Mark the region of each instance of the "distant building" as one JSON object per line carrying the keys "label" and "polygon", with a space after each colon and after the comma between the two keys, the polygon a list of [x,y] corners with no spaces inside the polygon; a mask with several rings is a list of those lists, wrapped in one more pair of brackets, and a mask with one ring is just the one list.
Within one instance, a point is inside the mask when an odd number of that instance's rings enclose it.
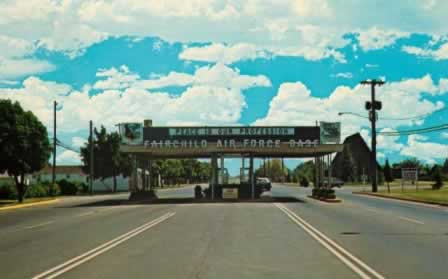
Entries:
{"label": "distant building", "polygon": [[[71,182],[84,183],[89,184],[89,176],[82,171],[82,166],[56,166],[55,172],[55,176],[56,181],[64,179]],[[32,175],[31,179],[31,183],[34,183],[46,181],[52,181],[52,166],[46,166],[45,168],[38,172]],[[96,179],[93,184],[94,191],[106,191],[108,192],[113,190],[113,178],[108,178],[104,180]],[[116,176],[117,184],[117,191],[128,191],[129,188],[128,183],[129,178],[121,176]]]}
{"label": "distant building", "polygon": [[[342,152],[337,153],[332,163],[332,175],[346,181],[359,182],[366,181],[370,181],[373,174],[373,167],[371,167],[371,162],[370,157],[372,152],[360,134],[356,133],[348,137],[344,141],[344,147]],[[382,178],[380,165],[376,163],[378,178],[379,182]]]}

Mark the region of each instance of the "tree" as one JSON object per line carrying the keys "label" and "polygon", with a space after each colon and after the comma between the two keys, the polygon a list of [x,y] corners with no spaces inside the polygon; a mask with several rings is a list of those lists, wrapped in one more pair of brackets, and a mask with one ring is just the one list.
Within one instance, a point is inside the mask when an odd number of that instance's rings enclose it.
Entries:
{"label": "tree", "polygon": [[24,111],[18,102],[13,103],[9,100],[0,100],[0,172],[6,172],[14,178],[17,192],[18,201],[22,203],[28,187],[25,182],[25,175],[38,171],[47,164],[51,154],[51,149],[46,128],[31,111]]}
{"label": "tree", "polygon": [[442,167],[442,173],[444,174],[448,174],[448,160],[447,158],[444,162],[443,166]]}
{"label": "tree", "polygon": [[387,182],[388,191],[390,194],[390,187],[389,183],[393,181],[393,176],[389,162],[387,158],[385,163],[384,170],[384,177],[386,182]]}
{"label": "tree", "polygon": [[[119,134],[115,132],[111,133],[107,133],[106,129],[102,126],[101,126],[100,130],[94,129],[94,179],[99,179],[103,180],[110,177],[113,177],[113,191],[116,192],[117,186],[116,181],[116,177],[121,174],[125,176],[129,176],[132,169],[132,164],[130,158],[126,155],[119,152],[120,142],[120,138]],[[90,139],[81,150],[81,155],[83,163],[83,171],[88,174],[90,174],[90,155],[91,157]]]}
{"label": "tree", "polygon": [[409,158],[411,159],[406,159],[399,163],[399,166],[402,168],[415,168],[420,169],[422,166],[419,160],[415,158]]}
{"label": "tree", "polygon": [[443,182],[442,178],[441,171],[440,167],[437,164],[434,168],[433,174],[433,178],[434,182],[433,187],[434,190],[438,190],[443,186]]}
{"label": "tree", "polygon": [[303,181],[303,177],[304,178],[308,181],[313,181],[315,176],[314,171],[314,162],[312,161],[308,161],[306,162],[298,165],[292,172],[293,180],[296,181]]}
{"label": "tree", "polygon": [[[282,181],[283,177],[287,176],[287,169],[285,166],[282,173],[282,164],[281,160],[277,159],[273,159],[266,162],[265,161],[266,167],[266,172],[267,176],[269,176],[272,181]],[[255,176],[259,177],[264,176],[264,169],[265,165],[263,164],[256,170],[255,171]]]}

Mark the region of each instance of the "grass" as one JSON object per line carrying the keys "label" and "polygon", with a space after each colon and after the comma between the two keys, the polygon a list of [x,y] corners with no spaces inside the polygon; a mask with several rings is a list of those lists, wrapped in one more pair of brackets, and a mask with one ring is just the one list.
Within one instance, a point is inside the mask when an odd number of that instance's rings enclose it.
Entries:
{"label": "grass", "polygon": [[388,196],[393,197],[409,199],[427,202],[433,202],[448,205],[448,187],[446,185],[439,190],[433,190],[429,187],[421,185],[421,187],[418,191],[414,188],[411,189],[409,188],[404,189],[404,191],[399,187],[395,187],[391,189],[391,193],[389,193],[385,190],[380,191],[379,194],[388,197]]}
{"label": "grass", "polygon": [[[29,198],[24,200],[22,204],[33,203],[37,202],[41,202],[45,201],[52,200],[55,198],[53,197],[43,197],[41,198]],[[11,206],[21,204],[16,200],[0,200],[0,207]]]}

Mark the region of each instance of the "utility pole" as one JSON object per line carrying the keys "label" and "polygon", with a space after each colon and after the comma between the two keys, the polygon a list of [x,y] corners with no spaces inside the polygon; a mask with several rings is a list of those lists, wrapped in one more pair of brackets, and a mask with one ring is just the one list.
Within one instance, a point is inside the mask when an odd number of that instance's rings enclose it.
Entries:
{"label": "utility pole", "polygon": [[94,170],[94,149],[93,130],[93,124],[91,120],[90,121],[90,134],[89,139],[90,143],[90,171],[89,188],[90,195],[94,194],[93,193],[93,188]]}
{"label": "utility pole", "polygon": [[379,101],[376,101],[375,96],[375,86],[382,86],[385,82],[381,80],[377,80],[373,79],[374,80],[366,80],[361,82],[362,85],[371,85],[371,102],[366,102],[365,107],[369,112],[369,119],[371,123],[371,128],[372,132],[371,143],[372,148],[371,157],[371,161],[370,166],[373,167],[371,182],[372,180],[372,192],[377,192],[378,189],[377,184],[377,172],[376,149],[376,132],[377,110],[381,110],[383,104]]}
{"label": "utility pole", "polygon": [[53,194],[53,190],[55,187],[55,182],[56,176],[55,172],[56,164],[56,123],[56,111],[57,103],[58,102],[54,101],[54,116],[53,143],[53,157],[52,176],[52,184],[49,189],[49,195],[52,196]]}

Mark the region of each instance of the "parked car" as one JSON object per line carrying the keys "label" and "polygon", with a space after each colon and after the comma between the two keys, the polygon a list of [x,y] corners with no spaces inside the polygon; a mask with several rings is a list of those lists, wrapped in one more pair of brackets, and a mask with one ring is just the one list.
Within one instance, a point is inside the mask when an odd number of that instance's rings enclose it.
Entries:
{"label": "parked car", "polygon": [[260,185],[264,191],[271,191],[272,186],[271,183],[270,179],[265,177],[257,177],[256,180],[256,184],[257,186]]}
{"label": "parked car", "polygon": [[[333,187],[337,187],[339,188],[343,186],[344,185],[344,181],[336,177],[331,177],[331,181],[330,179],[331,185],[329,186]],[[328,178],[325,177],[321,182],[321,186],[327,186],[328,184]]]}

